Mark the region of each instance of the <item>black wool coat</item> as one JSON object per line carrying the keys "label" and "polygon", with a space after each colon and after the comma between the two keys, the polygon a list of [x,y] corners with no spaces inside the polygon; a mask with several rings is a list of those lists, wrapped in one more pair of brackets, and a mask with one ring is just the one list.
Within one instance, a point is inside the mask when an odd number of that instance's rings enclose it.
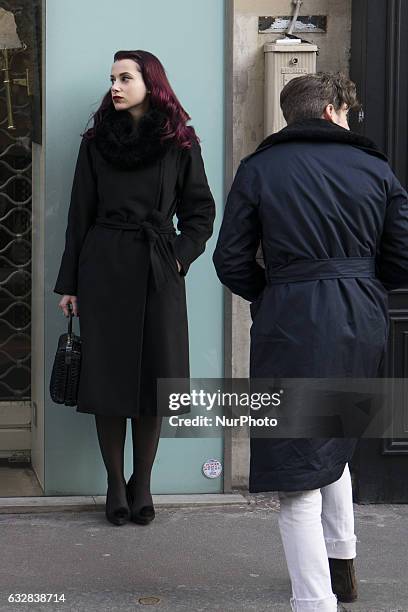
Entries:
{"label": "black wool coat", "polygon": [[[254,153],[242,160],[230,191],[213,260],[220,280],[233,292],[251,302],[252,317],[250,359],[250,376],[256,378],[372,378],[378,376],[386,348],[388,333],[388,290],[408,286],[408,197],[383,156],[371,141],[323,119],[314,119],[288,126],[265,140]],[[319,488],[337,480],[341,475],[355,448],[356,439],[328,438],[280,439],[251,437],[250,491],[284,490],[291,491]],[[265,269],[255,260],[260,242],[263,250]]]}
{"label": "black wool coat", "polygon": [[[82,355],[77,411],[96,414],[132,416],[157,414],[156,389],[157,378],[189,378],[189,354],[185,278],[191,264],[204,251],[206,242],[212,234],[215,206],[207,180],[199,144],[185,150],[171,142],[163,145],[159,140],[166,117],[153,108],[143,115],[136,128],[128,111],[109,111],[92,139],[82,138],[72,188],[64,250],[54,293],[77,295]],[[172,224],[174,214],[178,219],[177,234]],[[182,269],[179,273],[176,260],[180,262]]]}

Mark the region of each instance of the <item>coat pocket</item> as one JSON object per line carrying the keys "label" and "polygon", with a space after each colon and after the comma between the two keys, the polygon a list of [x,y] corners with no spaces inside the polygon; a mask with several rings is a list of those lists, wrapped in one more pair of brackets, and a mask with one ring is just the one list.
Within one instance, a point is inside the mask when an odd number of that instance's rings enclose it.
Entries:
{"label": "coat pocket", "polygon": [[172,264],[173,262],[173,267],[179,277],[182,278],[183,274],[178,269],[177,259],[174,247],[173,241],[172,239],[168,239],[168,243],[171,254]]}

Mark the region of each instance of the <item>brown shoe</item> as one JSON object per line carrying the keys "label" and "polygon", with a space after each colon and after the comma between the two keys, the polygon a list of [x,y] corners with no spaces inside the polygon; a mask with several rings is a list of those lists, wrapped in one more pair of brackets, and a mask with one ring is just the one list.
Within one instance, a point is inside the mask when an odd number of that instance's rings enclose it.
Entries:
{"label": "brown shoe", "polygon": [[329,558],[329,562],[332,587],[333,592],[337,597],[339,602],[351,603],[357,599],[357,584],[354,566],[353,559],[341,559]]}

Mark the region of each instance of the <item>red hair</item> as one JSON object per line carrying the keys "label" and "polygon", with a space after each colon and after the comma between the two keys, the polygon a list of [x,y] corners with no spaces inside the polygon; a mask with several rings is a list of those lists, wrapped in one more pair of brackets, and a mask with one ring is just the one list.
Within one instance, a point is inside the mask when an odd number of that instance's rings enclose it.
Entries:
{"label": "red hair", "polygon": [[[125,59],[132,59],[139,65],[146,88],[150,91],[150,107],[155,108],[167,115],[167,121],[163,130],[162,141],[173,139],[183,148],[190,148],[194,142],[200,142],[193,127],[185,125],[191,118],[180,103],[168,80],[164,67],[158,58],[151,53],[143,50],[127,51],[122,50],[114,53],[114,61]],[[88,139],[93,137],[94,131],[101,122],[106,112],[115,109],[110,89],[104,96],[99,107],[91,116],[94,122],[93,127],[89,129],[82,135]]]}

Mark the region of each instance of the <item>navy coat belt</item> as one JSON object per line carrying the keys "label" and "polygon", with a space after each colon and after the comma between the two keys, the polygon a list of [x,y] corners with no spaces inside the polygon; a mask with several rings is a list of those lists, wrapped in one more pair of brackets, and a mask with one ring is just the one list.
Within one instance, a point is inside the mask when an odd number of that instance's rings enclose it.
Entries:
{"label": "navy coat belt", "polygon": [[136,239],[145,240],[149,242],[149,249],[151,268],[155,290],[159,291],[168,279],[168,272],[166,275],[165,264],[167,263],[173,273],[176,273],[177,264],[175,258],[168,241],[162,239],[167,235],[175,235],[176,232],[172,222],[165,220],[158,211],[154,211],[147,219],[136,223],[124,222],[118,221],[104,217],[97,217],[94,224],[115,229],[120,229],[134,231]]}
{"label": "navy coat belt", "polygon": [[278,267],[273,267],[268,266],[266,270],[267,283],[271,285],[293,282],[339,278],[371,278],[376,276],[375,271],[375,257],[346,257],[344,258],[336,258],[303,260],[299,260],[288,263]]}

